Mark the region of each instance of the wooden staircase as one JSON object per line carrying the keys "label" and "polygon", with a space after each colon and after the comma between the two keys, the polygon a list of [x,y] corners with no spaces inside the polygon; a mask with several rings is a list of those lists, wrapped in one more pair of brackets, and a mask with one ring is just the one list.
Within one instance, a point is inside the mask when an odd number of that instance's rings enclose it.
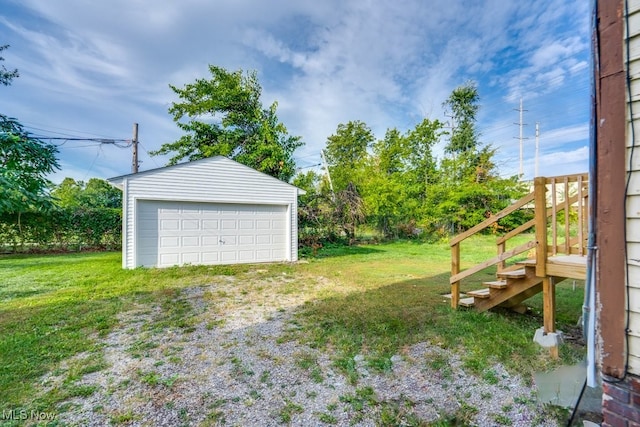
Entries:
{"label": "wooden staircase", "polygon": [[[515,308],[533,295],[544,292],[544,304],[545,332],[555,332],[555,284],[567,278],[586,279],[586,247],[588,227],[588,174],[578,174],[555,177],[540,177],[535,179],[533,191],[510,206],[467,231],[450,240],[451,252],[451,304],[454,309],[460,306],[476,308],[480,312],[499,306]],[[461,270],[461,242],[495,224],[503,218],[519,210],[534,208],[534,219],[496,239],[497,255],[480,263]],[[496,280],[483,282],[484,288],[468,292],[461,298],[460,287],[461,281],[491,266],[497,266]],[[507,245],[510,240],[525,233],[531,233],[531,229],[535,230],[534,238],[507,251]],[[526,252],[535,252],[535,257],[518,261],[507,266],[509,260]]]}
{"label": "wooden staircase", "polygon": [[498,280],[494,281],[482,282],[486,288],[468,292],[466,292],[467,298],[461,299],[460,305],[468,307],[474,307],[479,311],[484,311],[497,306],[508,307],[516,307],[525,300],[542,291],[542,279],[536,276],[535,271],[535,265],[526,264],[517,266],[521,268],[508,271],[497,272],[497,276]]}

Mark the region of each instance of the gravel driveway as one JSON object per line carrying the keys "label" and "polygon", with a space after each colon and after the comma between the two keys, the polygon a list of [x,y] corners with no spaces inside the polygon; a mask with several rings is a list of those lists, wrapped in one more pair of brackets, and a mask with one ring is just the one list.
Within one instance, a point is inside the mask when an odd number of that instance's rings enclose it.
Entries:
{"label": "gravel driveway", "polygon": [[[496,380],[490,382],[464,372],[459,356],[430,343],[421,343],[405,348],[392,358],[392,368],[384,373],[369,369],[362,355],[353,358],[359,375],[355,384],[333,365],[331,349],[314,349],[287,338],[297,326],[295,311],[313,296],[304,292],[285,292],[284,288],[301,279],[292,276],[262,277],[258,269],[241,280],[232,276],[215,276],[208,286],[184,288],[175,303],[187,306],[191,316],[189,326],[161,323],[163,309],[154,303],[141,301],[120,316],[120,324],[107,337],[99,338],[106,363],[104,369],[84,375],[76,384],[95,391],[87,396],[74,398],[60,405],[59,421],[65,425],[197,426],[202,425],[259,426],[292,425],[299,426],[332,425],[346,426],[401,425],[446,425],[455,421],[468,425],[556,426],[556,421],[541,419],[541,408],[535,403],[535,390],[497,365],[493,368]],[[43,389],[51,389],[62,381],[63,376],[52,373],[43,378]],[[64,363],[58,372],[71,365],[80,365],[92,353],[83,353]],[[331,285],[325,278],[306,278],[316,290]],[[438,367],[433,360],[447,361]]]}

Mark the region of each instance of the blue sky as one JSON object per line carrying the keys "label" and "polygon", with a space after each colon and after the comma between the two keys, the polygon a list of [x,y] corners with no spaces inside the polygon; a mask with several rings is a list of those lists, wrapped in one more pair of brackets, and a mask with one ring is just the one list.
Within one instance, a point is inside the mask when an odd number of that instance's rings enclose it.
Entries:
{"label": "blue sky", "polygon": [[[524,163],[525,179],[534,176],[535,123],[540,122],[540,174],[549,176],[587,171],[590,106],[590,3],[583,0],[551,0],[528,2],[513,0],[400,0],[392,1],[299,0],[183,0],[179,1],[125,0],[94,2],[79,0],[0,0],[0,43],[12,46],[3,52],[7,69],[19,68],[20,76],[8,87],[0,87],[0,112],[18,119],[34,134],[64,137],[92,137],[131,139],[133,122],[139,123],[141,171],[165,165],[167,158],[148,156],[147,152],[181,136],[167,109],[176,98],[168,85],[181,86],[208,75],[208,63],[230,69],[256,70],[263,89],[263,104],[279,101],[278,116],[292,134],[301,136],[306,145],[295,153],[298,166],[304,168],[320,163],[320,151],[339,123],[360,119],[370,126],[379,139],[388,128],[409,129],[425,117],[447,121],[441,104],[452,90],[470,79],[477,82],[482,103],[478,123],[482,142],[498,148],[497,161],[503,176],[519,173],[518,110],[520,96],[524,103]],[[61,170],[51,177],[57,183],[67,176],[83,180],[121,175],[131,172],[131,149],[70,140],[59,147]]]}

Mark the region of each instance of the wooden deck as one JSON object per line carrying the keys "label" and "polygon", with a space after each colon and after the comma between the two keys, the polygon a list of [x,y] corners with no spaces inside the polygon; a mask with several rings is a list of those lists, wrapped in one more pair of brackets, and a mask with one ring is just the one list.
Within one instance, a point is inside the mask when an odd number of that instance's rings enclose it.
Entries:
{"label": "wooden deck", "polygon": [[[555,284],[566,279],[586,279],[587,234],[588,230],[588,174],[579,174],[555,177],[539,177],[535,179],[533,191],[510,206],[450,240],[451,254],[451,305],[454,309],[460,306],[471,307],[481,311],[498,306],[515,307],[528,298],[540,292],[544,292],[544,329],[546,333],[555,332]],[[517,211],[534,208],[534,218],[502,236],[496,239],[496,255],[465,270],[461,270],[461,243],[471,236],[484,230]],[[460,287],[461,281],[493,265],[497,266],[497,280],[483,282],[484,288],[468,292],[461,298]],[[534,231],[535,238],[508,250],[508,242],[514,237]],[[531,258],[507,266],[508,260],[526,253],[534,252]]]}

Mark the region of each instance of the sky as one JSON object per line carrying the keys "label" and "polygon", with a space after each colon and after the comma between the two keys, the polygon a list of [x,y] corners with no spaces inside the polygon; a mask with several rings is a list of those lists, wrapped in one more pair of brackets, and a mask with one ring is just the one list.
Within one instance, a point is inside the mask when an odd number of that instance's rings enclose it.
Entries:
{"label": "sky", "polygon": [[[168,85],[180,87],[209,76],[208,64],[231,70],[256,71],[262,88],[263,106],[278,101],[277,115],[292,135],[300,136],[305,145],[293,155],[300,170],[319,169],[320,152],[339,124],[358,119],[366,123],[380,140],[390,127],[406,132],[425,118],[450,121],[442,105],[452,90],[468,81],[476,82],[481,99],[477,124],[481,142],[497,149],[496,160],[501,176],[517,175],[520,168],[520,98],[523,104],[523,177],[530,180],[536,172],[536,123],[539,123],[538,152],[539,176],[553,176],[587,171],[590,115],[590,2],[579,0],[522,1],[518,0],[270,0],[117,0],[103,1],[71,0],[0,0],[0,45],[11,45],[1,53],[5,68],[21,73],[9,87],[0,86],[0,113],[17,118],[33,135],[45,137],[131,140],[133,123],[139,123],[140,171],[165,166],[169,158],[147,154],[182,135],[167,110],[178,98]],[[49,140],[59,146],[60,170],[49,177],[58,184],[65,176],[84,181],[131,173],[132,154],[126,142],[117,145],[75,140]],[[441,158],[445,138],[434,151]]]}

